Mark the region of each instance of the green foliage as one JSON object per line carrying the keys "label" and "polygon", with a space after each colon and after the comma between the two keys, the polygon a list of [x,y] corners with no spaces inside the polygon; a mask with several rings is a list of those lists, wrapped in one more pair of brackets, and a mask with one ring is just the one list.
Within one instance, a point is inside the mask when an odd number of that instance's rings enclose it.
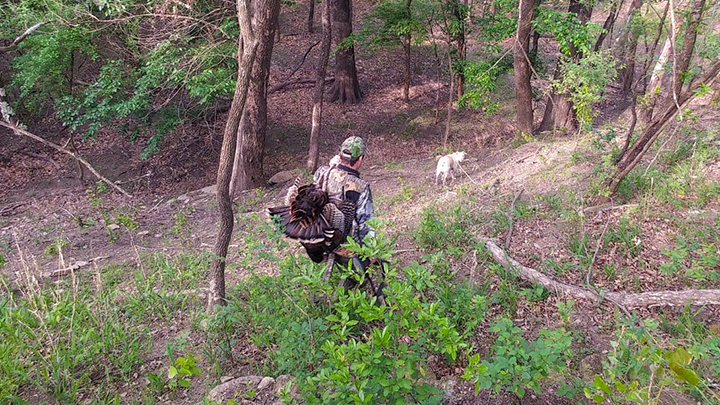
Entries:
{"label": "green foliage", "polygon": [[628,256],[636,258],[642,249],[642,241],[640,237],[642,232],[642,230],[638,224],[632,223],[629,217],[622,217],[618,222],[617,226],[609,226],[606,234],[604,238],[604,242],[606,245],[610,243],[618,243]]}
{"label": "green foliage", "polygon": [[614,60],[610,54],[602,52],[586,52],[583,57],[576,62],[566,60],[562,65],[562,76],[560,80],[554,82],[553,85],[558,92],[568,94],[579,121],[584,125],[591,124],[595,115],[592,109],[593,105],[602,100],[607,84],[616,77],[617,73]]}
{"label": "green foliage", "polygon": [[188,388],[192,385],[190,381],[193,377],[201,374],[201,370],[194,364],[197,360],[196,356],[188,355],[190,356],[176,358],[172,365],[169,366],[167,375],[168,381],[168,387],[173,390],[179,387],[184,388]]}
{"label": "green foliage", "polygon": [[536,394],[540,394],[540,383],[549,378],[552,373],[561,373],[566,370],[566,360],[572,356],[571,346],[572,342],[571,334],[563,328],[555,330],[541,330],[537,339],[529,343],[522,335],[522,330],[514,325],[510,319],[501,318],[489,330],[498,336],[491,348],[492,361],[481,361],[478,354],[471,356],[463,377],[475,383],[476,391],[483,389],[491,389],[496,395],[502,390],[506,390],[521,399],[525,396],[527,389],[533,390]]}
{"label": "green foliage", "polygon": [[702,380],[690,367],[694,356],[684,348],[679,346],[669,349],[661,348],[652,334],[657,328],[656,322],[648,320],[640,327],[623,327],[615,340],[611,341],[612,350],[603,366],[603,374],[595,376],[592,386],[585,389],[586,396],[597,403],[626,403],[651,404],[657,403],[661,391],[669,387],[681,390],[698,386]]}
{"label": "green foliage", "polygon": [[47,100],[72,94],[73,64],[76,59],[96,60],[99,56],[98,51],[93,42],[94,35],[89,31],[79,27],[64,26],[59,28],[54,32],[34,34],[25,39],[20,45],[22,54],[12,59],[12,69],[14,73],[11,84],[20,89],[20,101],[25,110],[37,115],[41,112]]}
{"label": "green foliage", "polygon": [[573,50],[582,54],[589,54],[594,41],[601,28],[597,23],[591,22],[583,24],[575,13],[557,11],[547,7],[540,7],[538,14],[533,20],[534,28],[540,33],[547,33],[552,34],[559,45],[561,51],[564,55],[569,56]]}
{"label": "green foliage", "polygon": [[430,249],[440,249],[458,246],[468,246],[474,244],[475,239],[471,231],[471,227],[473,223],[473,219],[469,214],[467,208],[461,205],[459,205],[446,210],[439,210],[434,207],[428,208],[422,211],[420,215],[420,222],[413,235],[415,240],[421,248]]}
{"label": "green foliage", "polygon": [[458,105],[463,108],[480,109],[486,114],[490,114],[496,111],[499,107],[499,103],[491,98],[496,93],[498,77],[512,68],[512,57],[506,56],[501,59],[491,58],[489,60],[476,62],[466,61],[460,66],[464,75],[467,87],[465,93],[457,101]]}
{"label": "green foliage", "polygon": [[405,0],[385,0],[378,2],[367,17],[362,27],[355,34],[355,38],[361,42],[368,45],[371,49],[380,47],[397,46],[405,42],[410,38],[411,43],[419,44],[426,38],[429,27],[427,21],[432,5],[428,0],[411,0],[409,10]]}

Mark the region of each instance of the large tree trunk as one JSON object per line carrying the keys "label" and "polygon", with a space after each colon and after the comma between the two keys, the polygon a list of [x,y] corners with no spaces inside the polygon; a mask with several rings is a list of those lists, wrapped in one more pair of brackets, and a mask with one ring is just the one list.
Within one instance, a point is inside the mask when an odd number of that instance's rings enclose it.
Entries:
{"label": "large tree trunk", "polygon": [[322,22],[321,56],[317,66],[315,84],[313,98],[312,123],[307,164],[306,167],[310,172],[314,172],[318,168],[319,146],[319,139],[321,132],[323,101],[323,97],[325,85],[325,79],[331,43],[331,25],[330,20],[331,2],[336,0],[325,0],[321,18]]}
{"label": "large tree trunk", "polygon": [[672,79],[671,90],[665,97],[662,106],[665,107],[674,104],[677,100],[681,92],[683,85],[683,79],[690,65],[697,36],[697,32],[702,19],[703,8],[705,4],[705,0],[694,0],[691,4],[682,47],[675,63],[673,78]]}
{"label": "large tree trunk", "polygon": [[532,93],[531,82],[531,74],[528,55],[532,20],[534,11],[534,0],[519,0],[519,12],[516,39],[514,46],[514,70],[516,89],[516,97],[518,124],[518,130],[527,135],[532,134],[533,126]]}
{"label": "large tree trunk", "polygon": [[[253,31],[248,1],[244,0],[237,0],[237,7],[238,19],[242,37],[238,39],[238,77],[236,83],[235,92],[224,131],[217,177],[217,201],[220,220],[216,242],[213,250],[214,256],[210,271],[210,286],[208,298],[208,310],[212,311],[215,305],[225,304],[225,275],[226,259],[234,223],[234,218],[230,193],[230,186],[238,129],[247,98],[251,75],[259,42]],[[257,0],[259,9],[268,8],[279,4],[279,0]]]}
{"label": "large tree trunk", "polygon": [[[575,131],[578,126],[577,118],[571,101],[568,94],[561,94],[553,92],[548,98],[545,111],[538,131],[554,131],[558,129],[566,131],[570,133]],[[577,0],[571,0],[568,8],[568,12],[576,14],[581,23],[586,24],[589,20],[592,13],[592,6],[582,3]],[[562,59],[559,59],[554,76],[554,80],[560,79],[562,70]],[[575,49],[571,49],[569,57],[574,61],[578,60],[583,56]]]}
{"label": "large tree trunk", "polygon": [[678,96],[677,105],[674,103],[663,109],[662,113],[652,120],[639,138],[634,142],[632,146],[617,165],[615,174],[608,179],[605,184],[608,188],[611,194],[615,193],[619,185],[628,173],[636,166],[664,129],[681,109],[691,101],[696,96],[695,92],[703,83],[708,86],[712,86],[720,72],[720,63],[715,63],[699,81],[685,92]]}
{"label": "large tree trunk", "polygon": [[629,93],[631,89],[634,75],[638,38],[637,32],[632,28],[632,22],[635,15],[642,5],[642,0],[633,0],[630,6],[628,13],[627,23],[621,37],[619,46],[621,55],[622,66],[619,72],[618,77],[622,79],[624,93]]}
{"label": "large tree trunk", "polygon": [[[258,1],[255,5],[253,12],[253,28],[259,43],[250,80],[247,99],[239,127],[230,192],[231,196],[236,197],[241,191],[253,188],[263,183],[263,159],[264,145],[267,126],[267,87],[272,53],[279,12],[279,1],[274,1],[270,4]],[[260,9],[259,5],[271,7]]]}
{"label": "large tree trunk", "polygon": [[[355,62],[355,56],[354,47],[351,43],[350,46],[344,47],[336,51],[335,55],[336,66],[335,79],[329,100],[332,102],[338,101],[342,103],[353,104],[358,103],[361,97]],[[336,46],[340,45],[350,37],[352,33],[352,0],[335,0],[333,10],[333,21]]]}

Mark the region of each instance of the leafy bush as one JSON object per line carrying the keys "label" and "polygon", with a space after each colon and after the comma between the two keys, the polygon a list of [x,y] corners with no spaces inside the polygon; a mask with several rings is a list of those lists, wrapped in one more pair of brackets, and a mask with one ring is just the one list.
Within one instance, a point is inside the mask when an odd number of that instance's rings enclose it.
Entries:
{"label": "leafy bush", "polygon": [[495,395],[504,389],[521,399],[525,396],[527,389],[532,389],[536,394],[540,394],[540,383],[554,373],[560,373],[567,369],[566,362],[572,355],[571,347],[572,339],[571,334],[563,328],[555,330],[541,330],[537,339],[532,342],[526,341],[522,334],[522,330],[514,325],[509,318],[501,318],[491,327],[490,331],[498,335],[491,349],[492,361],[480,361],[479,353],[471,356],[463,377],[475,383],[476,391],[483,389],[492,389]]}

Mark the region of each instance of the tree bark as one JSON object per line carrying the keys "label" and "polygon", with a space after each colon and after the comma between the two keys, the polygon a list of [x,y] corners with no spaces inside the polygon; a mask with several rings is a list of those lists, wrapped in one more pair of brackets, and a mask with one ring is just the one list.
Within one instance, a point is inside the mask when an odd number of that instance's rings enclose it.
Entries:
{"label": "tree bark", "polygon": [[518,130],[522,133],[528,135],[532,134],[533,126],[532,94],[531,81],[531,74],[528,55],[531,29],[534,10],[534,0],[520,0],[516,38],[514,45],[514,70],[516,89],[516,100],[517,108]]}
{"label": "tree bark", "polygon": [[593,49],[595,52],[599,51],[602,47],[604,41],[611,31],[617,18],[619,11],[622,7],[622,0],[618,0],[621,2],[614,2],[611,7],[609,14],[605,21],[603,25],[602,31],[598,37],[594,46]]}
{"label": "tree bark", "polygon": [[[412,36],[410,32],[405,36],[403,44],[405,53],[405,80],[403,90],[403,97],[405,102],[409,103],[410,100],[409,95],[409,91],[411,83],[411,46]],[[406,14],[406,19],[411,20],[412,16],[412,12],[411,8],[412,0],[406,0],[405,4]]]}
{"label": "tree bark", "polygon": [[682,46],[680,53],[677,58],[674,74],[672,80],[671,92],[666,95],[662,104],[663,107],[674,104],[677,100],[681,92],[683,85],[683,79],[685,74],[688,70],[692,59],[695,44],[697,36],[697,32],[701,22],[703,10],[705,4],[705,0],[693,0],[691,5]]}
{"label": "tree bark", "polygon": [[279,12],[279,1],[257,1],[254,5],[252,25],[254,32],[257,37],[258,45],[249,85],[247,99],[243,111],[236,144],[230,192],[231,197],[236,197],[241,191],[253,188],[263,183],[263,155],[267,124],[267,86]]}
{"label": "tree bark", "polygon": [[314,18],[315,4],[315,0],[309,0],[308,5],[308,10],[307,29],[308,33],[313,33],[314,31]]}
{"label": "tree bark", "polygon": [[624,93],[628,94],[632,88],[635,66],[638,38],[636,31],[632,27],[632,22],[635,15],[642,5],[642,0],[633,0],[628,11],[628,18],[620,43],[622,67],[619,71],[618,76],[622,80]]}
{"label": "tree bark", "polygon": [[308,170],[312,173],[318,168],[319,147],[319,138],[321,134],[322,115],[323,107],[323,98],[325,86],[325,79],[329,57],[332,33],[330,20],[331,2],[337,0],[325,0],[321,18],[322,22],[321,56],[317,66],[315,84],[313,96],[312,123],[309,144],[308,160],[306,166]]}
{"label": "tree bark", "polygon": [[[358,103],[361,97],[355,61],[354,45],[350,45],[337,50],[335,54],[336,67],[335,79],[329,100],[331,102],[337,102],[348,104],[353,104]],[[342,43],[352,35],[352,0],[335,0],[333,6],[333,21],[335,41],[336,46],[347,45]]]}
{"label": "tree bark", "polygon": [[454,74],[455,74],[452,67],[452,58],[449,51],[448,54],[448,62],[450,77],[450,88],[448,98],[447,110],[446,125],[443,138],[443,148],[447,148],[447,143],[449,138],[451,127],[451,118],[453,109],[454,95],[454,83],[455,85]]}
{"label": "tree bark", "polygon": [[[254,63],[257,50],[259,44],[254,34],[247,0],[237,0],[237,13],[241,36],[238,40],[238,75],[233,99],[224,131],[217,177],[217,196],[218,210],[220,218],[216,242],[213,250],[214,256],[210,271],[210,287],[208,297],[208,311],[212,311],[216,305],[225,305],[225,276],[226,258],[234,224],[234,218],[230,193],[230,187],[238,130],[248,94],[251,73]],[[279,3],[279,0],[255,0],[267,7],[272,3]]]}
{"label": "tree bark", "polygon": [[14,49],[27,37],[43,25],[46,23],[44,22],[39,22],[29,28],[14,40],[13,42],[6,46],[0,46],[0,54],[3,53],[8,52]]}
{"label": "tree bark", "polygon": [[614,175],[607,180],[605,184],[612,195],[616,192],[619,185],[625,177],[640,161],[647,151],[652,145],[663,130],[681,109],[695,97],[695,92],[703,82],[708,86],[712,86],[720,72],[720,63],[716,63],[707,72],[693,87],[678,97],[677,105],[674,103],[666,107],[660,115],[652,120],[639,138],[631,147],[618,164]]}
{"label": "tree bark", "polygon": [[[568,94],[561,94],[554,92],[548,97],[545,111],[538,132],[560,129],[570,133],[574,132],[578,126],[577,118],[571,101]],[[592,13],[592,6],[579,2],[579,0],[570,0],[567,12],[576,14],[581,23],[586,24],[589,20]],[[554,80],[558,80],[561,78],[563,61],[559,58],[554,76]],[[578,50],[571,48],[569,58],[574,61],[579,60],[582,56]]]}
{"label": "tree bark", "polygon": [[[456,46],[456,60],[459,61],[461,66],[463,66],[467,56],[466,31],[466,20],[464,17],[464,12],[460,3],[457,0],[453,2],[454,5],[453,12],[458,24],[457,32],[455,36]],[[463,69],[457,69],[454,73],[456,83],[455,84],[455,88],[457,99],[461,98],[464,94],[465,75]]]}
{"label": "tree bark", "polygon": [[527,267],[508,256],[506,252],[489,239],[483,239],[485,245],[495,261],[510,271],[516,272],[521,279],[534,284],[539,284],[551,292],[560,296],[564,296],[596,302],[605,298],[619,306],[633,308],[655,306],[683,306],[688,304],[699,305],[720,305],[720,290],[701,290],[661,291],[638,293],[611,292],[597,293],[589,289],[557,281],[535,269]]}

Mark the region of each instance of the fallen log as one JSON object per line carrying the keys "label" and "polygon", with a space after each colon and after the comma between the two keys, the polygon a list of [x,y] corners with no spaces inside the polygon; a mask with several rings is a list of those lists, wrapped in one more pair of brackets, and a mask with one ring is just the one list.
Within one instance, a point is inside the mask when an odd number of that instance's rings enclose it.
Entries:
{"label": "fallen log", "polygon": [[720,290],[696,290],[660,291],[637,293],[607,292],[596,292],[589,289],[557,281],[535,269],[524,266],[512,258],[501,248],[490,239],[482,239],[486,247],[492,255],[494,260],[505,268],[518,273],[519,277],[528,282],[540,285],[557,295],[565,295],[577,299],[582,299],[596,302],[603,299],[607,299],[621,307],[636,308],[658,306],[683,306],[689,303],[696,305],[720,305]]}

